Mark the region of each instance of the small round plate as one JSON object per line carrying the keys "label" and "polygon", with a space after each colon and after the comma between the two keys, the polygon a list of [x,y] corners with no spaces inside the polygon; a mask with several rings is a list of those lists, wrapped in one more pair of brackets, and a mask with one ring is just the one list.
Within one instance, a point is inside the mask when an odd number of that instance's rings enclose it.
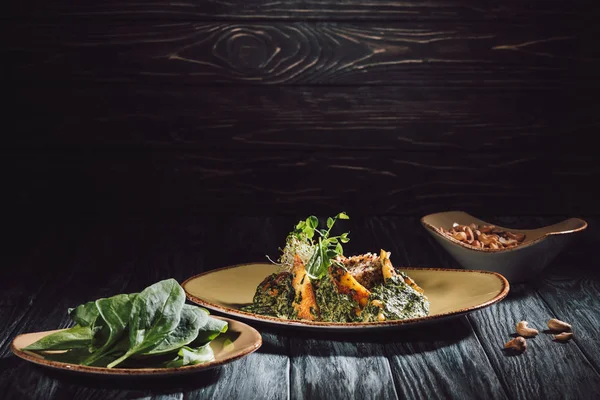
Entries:
{"label": "small round plate", "polygon": [[217,367],[244,357],[256,351],[262,344],[262,337],[258,331],[246,324],[228,318],[212,316],[228,322],[228,330],[210,343],[215,355],[215,360],[207,363],[176,368],[110,368],[77,365],[45,359],[42,355],[21,349],[40,339],[59,330],[29,333],[21,334],[15,337],[11,345],[12,352],[17,356],[25,360],[42,366],[60,370],[97,375],[133,376],[137,377],[148,376],[178,375],[207,370]]}

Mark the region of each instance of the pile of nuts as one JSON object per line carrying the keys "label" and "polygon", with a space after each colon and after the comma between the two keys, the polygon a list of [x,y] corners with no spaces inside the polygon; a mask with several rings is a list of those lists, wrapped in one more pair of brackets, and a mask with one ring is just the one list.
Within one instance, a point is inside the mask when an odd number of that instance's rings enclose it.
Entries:
{"label": "pile of nuts", "polygon": [[[516,324],[516,332],[518,336],[508,342],[504,345],[504,349],[516,351],[521,353],[525,351],[527,347],[527,343],[525,338],[531,338],[537,336],[539,332],[538,329],[530,328],[527,321],[521,321]],[[553,318],[548,321],[547,325],[550,330],[555,333],[553,336],[556,341],[565,342],[569,340],[573,337],[572,326],[565,322]]]}
{"label": "pile of nuts", "polygon": [[442,227],[438,228],[439,232],[447,236],[451,237],[464,243],[478,248],[495,249],[502,249],[516,246],[523,242],[526,234],[509,232],[492,225],[478,225],[473,223],[469,225],[462,225],[455,223],[451,229],[447,230]]}

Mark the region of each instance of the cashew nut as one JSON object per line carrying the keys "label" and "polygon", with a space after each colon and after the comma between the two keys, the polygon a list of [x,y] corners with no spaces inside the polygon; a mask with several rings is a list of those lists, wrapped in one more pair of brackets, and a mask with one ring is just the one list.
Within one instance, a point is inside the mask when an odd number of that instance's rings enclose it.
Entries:
{"label": "cashew nut", "polygon": [[382,321],[381,322],[386,320],[386,319],[383,313],[380,312],[377,316],[378,321]]}
{"label": "cashew nut", "polygon": [[460,241],[466,241],[467,239],[467,234],[464,232],[458,232],[453,235],[454,238]]}
{"label": "cashew nut", "polygon": [[519,245],[525,239],[525,235],[521,233],[515,233],[506,231],[493,225],[478,225],[474,223],[467,225],[461,225],[457,223],[453,223],[452,227],[447,230],[442,227],[437,228],[440,233],[444,234],[464,243],[472,245],[473,247],[495,249],[502,249]]}
{"label": "cashew nut", "polygon": [[482,233],[482,234],[478,236],[478,240],[484,244],[485,245],[491,246],[492,244],[496,244],[497,246],[497,237],[496,237],[493,235],[489,235]]}
{"label": "cashew nut", "polygon": [[504,346],[505,349],[510,349],[522,352],[526,350],[527,346],[526,340],[523,337],[519,336],[515,338],[506,343]]}
{"label": "cashew nut", "polygon": [[492,232],[492,230],[496,227],[493,225],[483,225],[478,229],[482,232],[480,233],[488,233]]}
{"label": "cashew nut", "polygon": [[565,332],[555,335],[554,336],[555,339],[561,341],[566,341],[570,340],[573,336],[573,333],[571,332]]}
{"label": "cashew nut", "polygon": [[533,328],[528,327],[528,322],[526,321],[521,321],[516,324],[516,331],[520,336],[527,337],[534,337],[538,335],[539,331]]}
{"label": "cashew nut", "polygon": [[513,239],[506,239],[502,237],[500,237],[499,240],[500,243],[506,246],[511,246],[516,245],[518,244],[517,240]]}
{"label": "cashew nut", "polygon": [[572,329],[571,325],[565,322],[553,318],[548,321],[548,326],[552,331],[559,332],[564,332],[571,331]]}
{"label": "cashew nut", "polygon": [[516,240],[518,242],[522,242],[525,238],[525,234],[521,233],[518,233],[506,232],[506,234],[508,238]]}
{"label": "cashew nut", "polygon": [[475,237],[471,228],[469,227],[465,227],[463,232],[467,235],[466,241],[470,244],[475,240]]}

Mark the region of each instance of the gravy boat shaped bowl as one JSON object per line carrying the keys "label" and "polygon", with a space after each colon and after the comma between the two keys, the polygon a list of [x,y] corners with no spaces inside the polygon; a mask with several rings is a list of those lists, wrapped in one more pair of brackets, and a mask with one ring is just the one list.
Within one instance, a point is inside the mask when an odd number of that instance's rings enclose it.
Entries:
{"label": "gravy boat shaped bowl", "polygon": [[[583,231],[587,228],[587,222],[579,218],[570,218],[555,224],[534,229],[515,229],[500,226],[483,221],[461,211],[449,211],[426,215],[421,218],[421,223],[439,244],[465,269],[475,269],[491,271],[499,273],[512,283],[526,282],[536,278],[548,265],[569,243],[573,238],[575,233]],[[517,246],[498,249],[476,248],[444,234],[438,228],[451,229],[455,223],[462,225],[469,225],[473,223],[479,225],[494,225],[498,228],[509,232],[525,234],[525,239]]]}

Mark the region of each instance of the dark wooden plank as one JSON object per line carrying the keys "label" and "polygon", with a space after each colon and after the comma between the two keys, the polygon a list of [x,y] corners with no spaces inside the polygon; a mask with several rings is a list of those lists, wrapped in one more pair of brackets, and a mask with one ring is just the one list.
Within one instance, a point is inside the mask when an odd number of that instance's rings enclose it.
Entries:
{"label": "dark wooden plank", "polygon": [[598,372],[600,369],[600,350],[597,345],[600,338],[598,330],[598,310],[600,306],[600,275],[595,258],[592,254],[594,249],[600,244],[600,226],[597,218],[589,218],[588,223],[588,229],[577,237],[575,241],[562,253],[558,256],[545,275],[547,279],[543,280],[536,284],[536,289],[542,298],[557,317],[572,324],[575,334],[573,343],[577,345]]}
{"label": "dark wooden plank", "polygon": [[[5,266],[0,273],[0,333],[0,352],[6,353],[14,336],[15,330],[19,328],[30,309],[47,287],[57,283],[61,275],[55,273],[71,258],[70,251],[78,243],[67,229],[56,224],[49,226],[38,226],[33,233],[29,228],[26,233],[12,229],[6,230],[15,233],[18,240],[9,240],[1,256],[1,264]],[[12,226],[7,224],[7,228]]]}
{"label": "dark wooden plank", "polygon": [[253,0],[236,0],[232,1],[214,0],[202,1],[198,0],[182,3],[159,1],[138,3],[132,0],[93,4],[64,0],[50,3],[30,0],[9,6],[7,16],[13,15],[45,17],[58,15],[73,16],[80,18],[107,16],[114,18],[181,18],[263,20],[267,19],[299,19],[370,20],[374,19],[401,20],[459,20],[472,19],[477,20],[522,19],[543,16],[566,19],[581,15],[583,11],[591,9],[592,3],[585,1],[578,1],[567,5],[559,0],[507,1],[494,0],[483,2],[472,0],[433,0],[425,2],[407,2],[354,0],[305,2],[290,0],[273,1]]}
{"label": "dark wooden plank", "polygon": [[590,132],[600,126],[594,90],[580,90],[575,98],[569,91],[555,88],[535,89],[476,89],[470,90],[427,87],[416,88],[370,87],[232,87],[131,86],[107,85],[76,87],[23,87],[18,90],[7,112],[7,121],[13,130],[3,141],[5,149],[94,148],[138,148],[170,150],[210,149],[265,150],[330,150],[336,152],[350,149],[442,152],[446,154],[463,151],[510,151],[524,158],[561,151],[561,157],[573,152],[588,153],[592,151]]}
{"label": "dark wooden plank", "polygon": [[[291,339],[292,361],[292,388],[299,388],[299,398],[330,398],[337,393],[343,393],[345,397],[402,398],[458,398],[482,396],[488,398],[506,398],[505,394],[483,350],[466,319],[461,318],[442,324],[434,329],[428,328],[373,334],[319,334],[304,340],[304,335]],[[418,225],[417,219],[352,218],[344,223],[344,230],[348,229],[351,233],[351,240],[345,247],[347,254],[358,254],[383,248],[392,252],[392,259],[395,265],[415,265],[409,254],[426,256],[427,249],[418,234],[412,232]],[[378,390],[367,396],[367,390]],[[393,384],[396,393],[390,391]],[[332,382],[323,386],[323,381]],[[454,368],[457,364],[462,367]]]}
{"label": "dark wooden plank", "polygon": [[[563,345],[554,343],[544,334],[530,341],[529,350],[521,356],[505,357],[501,348],[515,325],[507,319],[527,318],[533,323],[539,317],[551,312],[540,298],[524,287],[514,289],[509,299],[472,315],[470,324],[463,318],[429,329],[373,337],[336,335],[334,339],[325,335],[308,335],[260,328],[266,343],[259,352],[208,375],[195,376],[189,380],[129,382],[99,381],[48,374],[10,357],[3,359],[0,387],[6,398],[70,398],[93,399],[142,397],[168,399],[197,398],[237,398],[265,394],[274,398],[288,398],[287,384],[292,383],[291,398],[323,398],[332,393],[365,393],[368,389],[385,391],[386,398],[462,398],[466,397],[515,398],[593,398],[598,396],[599,378],[574,341]],[[168,221],[159,216],[152,221],[142,219],[110,223],[103,221],[102,228],[90,227],[85,235],[74,229],[71,234],[78,237],[77,257],[66,265],[60,282],[45,289],[30,311],[28,321],[19,325],[20,330],[39,322],[45,328],[67,321],[59,310],[89,295],[105,295],[108,290],[128,290],[171,275],[180,279],[201,271],[226,265],[262,259],[265,254],[274,254],[297,219],[306,215],[295,215],[279,218],[215,216]],[[381,247],[391,250],[395,265],[418,265],[441,266],[438,257],[430,250],[427,234],[419,224],[418,218],[351,218],[344,227],[352,232],[352,239],[346,248],[348,253],[373,251]],[[548,223],[553,219],[535,217],[523,218],[497,218],[508,227],[535,222]],[[591,231],[581,245],[597,243],[598,237]],[[585,261],[588,253],[579,246],[571,251]],[[84,271],[88,282],[104,282],[103,285],[84,285],[81,276]],[[356,366],[371,366],[378,369],[359,370]],[[323,380],[323,376],[339,379],[331,383]],[[581,337],[593,344],[589,332]],[[582,334],[586,331],[583,324],[575,329]],[[287,379],[289,367],[292,372],[291,379]],[[561,295],[568,289],[561,285]],[[290,364],[288,357],[290,350],[293,356]],[[598,301],[592,296],[585,301]],[[554,364],[548,360],[562,360]],[[81,226],[91,225],[87,220]]]}
{"label": "dark wooden plank", "polygon": [[526,24],[489,23],[417,24],[299,22],[293,23],[200,23],[186,22],[171,24],[162,22],[114,23],[108,21],[95,24],[63,23],[19,24],[13,28],[15,40],[5,50],[4,56],[13,60],[11,77],[20,78],[26,85],[36,80],[43,84],[57,80],[75,81],[204,84],[276,84],[397,85],[420,87],[427,85],[470,87],[492,86],[537,87],[577,85],[583,88],[596,84],[599,58],[594,46],[588,46],[586,40],[588,33],[572,25],[553,24],[545,26],[533,21]]}
{"label": "dark wooden plank", "polygon": [[[600,306],[600,280],[597,273],[591,277],[585,276],[576,279],[564,280],[545,280],[538,291],[553,313],[558,318],[569,323],[573,326],[574,334],[573,345],[577,345],[594,367],[596,371],[600,371],[600,350],[597,345],[600,338],[598,331],[598,310]],[[571,266],[567,264],[562,265],[567,268]]]}
{"label": "dark wooden plank", "polygon": [[[506,398],[506,393],[479,341],[466,318],[461,317],[438,325],[410,331],[395,333],[391,342],[386,345],[386,353],[389,357],[400,398]],[[372,233],[362,249],[352,248],[357,253],[369,251],[374,252],[381,248],[391,252],[391,260],[398,269],[404,266],[447,267],[439,263],[428,242],[428,234],[420,225],[419,218],[410,218],[379,217],[369,218],[365,230],[354,230],[351,242],[358,236],[361,240],[365,231]],[[414,385],[410,382],[421,382]]]}
{"label": "dark wooden plank", "polygon": [[290,374],[291,394],[290,399],[374,398],[398,399],[388,360],[384,354],[384,345],[364,342],[331,341],[337,334],[331,333],[328,340],[324,338],[314,339],[308,339],[295,336],[291,338],[290,345],[292,361]]}
{"label": "dark wooden plank", "polygon": [[12,77],[22,77],[24,82],[62,79],[79,81],[196,83],[227,84],[294,84],[399,85],[415,86],[432,85],[475,87],[495,85],[525,87],[563,86],[569,83],[586,87],[594,83],[599,59],[593,47],[584,46],[582,40],[586,35],[570,26],[552,24],[546,28],[534,23],[516,25],[482,23],[424,24],[280,23],[258,24],[230,23],[116,23],[107,22],[96,24],[18,24],[13,34],[23,42],[16,41],[8,48],[6,56],[14,60]]}
{"label": "dark wooden plank", "polygon": [[[600,376],[574,342],[563,344],[553,342],[551,334],[541,333],[538,337],[528,340],[528,349],[523,355],[511,356],[502,349],[504,343],[511,339],[514,332],[514,325],[521,320],[527,320],[541,331],[546,328],[546,320],[558,316],[546,305],[545,301],[561,304],[570,304],[571,309],[562,309],[564,313],[582,307],[580,314],[587,315],[579,326],[582,341],[592,350],[581,350],[596,355],[593,339],[598,335],[587,314],[598,307],[597,295],[588,286],[597,284],[597,274],[586,281],[584,293],[568,290],[564,281],[560,291],[546,291],[541,298],[532,285],[512,285],[510,295],[500,303],[469,315],[468,319],[477,334],[468,339],[482,344],[493,368],[497,373],[505,393],[511,398],[594,398],[598,396]],[[430,240],[429,235],[419,226],[418,219],[398,221],[394,218],[379,218],[384,227],[378,240],[383,243],[389,243],[393,261],[400,255],[404,257],[408,265],[419,265],[435,267],[458,268],[458,264],[434,242]],[[559,221],[562,217],[506,217],[480,215],[485,220],[503,226],[520,228],[544,226]],[[581,243],[573,243],[551,266],[553,270],[563,271],[571,276],[569,282],[583,272],[560,263],[580,252],[582,260],[589,257],[589,241],[580,236]],[[476,392],[490,386],[482,384],[474,388]],[[402,369],[410,371],[410,363]],[[547,360],[562,360],[556,364]],[[549,287],[545,280],[542,288]],[[458,343],[467,344],[465,338]],[[482,373],[473,373],[480,378]]]}
{"label": "dark wooden plank", "polygon": [[[213,398],[218,399],[244,398],[253,399],[289,399],[290,387],[289,371],[290,367],[290,347],[289,338],[274,332],[265,331],[262,327],[251,324],[261,332],[263,344],[257,352],[243,359],[222,367],[221,379],[215,384]],[[194,247],[201,249],[204,257],[203,270],[209,270],[225,266],[247,262],[265,260],[265,255],[270,249],[277,248],[276,242],[279,238],[274,229],[273,220],[268,218],[222,216],[224,217],[211,218],[212,223],[203,222],[206,226],[207,237],[189,244]],[[199,228],[197,220],[192,220],[186,225],[191,232]],[[182,264],[180,269],[185,269],[189,277],[201,271],[188,268]],[[198,392],[194,398],[203,399],[207,397]],[[183,231],[181,237],[185,238],[190,235]]]}
{"label": "dark wooden plank", "polygon": [[[180,281],[204,271],[217,268],[216,259],[225,265],[246,262],[251,259],[256,247],[263,248],[269,245],[273,236],[270,221],[265,218],[243,218],[239,219],[227,216],[219,218],[204,218],[181,223],[154,225],[155,231],[150,232],[146,246],[149,251],[143,258],[148,270],[137,277],[136,281],[153,281],[167,277],[174,277]],[[220,368],[218,381],[202,389],[187,390],[184,394],[186,399],[202,399],[206,398],[221,399],[243,398],[254,399],[287,399],[289,391],[289,342],[287,338],[270,333],[262,333],[263,345],[256,353]]]}
{"label": "dark wooden plank", "polygon": [[[139,214],[161,212],[190,212],[253,215],[303,213],[335,213],[342,209],[360,215],[377,213],[416,215],[448,209],[463,209],[477,215],[487,214],[491,208],[499,214],[565,214],[578,215],[598,213],[592,196],[581,196],[581,189],[596,178],[600,172],[593,156],[581,155],[575,159],[555,155],[522,158],[516,153],[456,153],[449,156],[433,153],[403,153],[367,151],[254,153],[236,152],[221,153],[209,152],[92,152],[30,154],[14,153],[4,158],[20,176],[7,182],[15,207],[35,206],[31,213],[53,213],[60,210],[72,215],[89,213],[112,214]],[[557,190],[549,196],[546,189],[551,186]]]}
{"label": "dark wooden plank", "polygon": [[[295,332],[289,331],[283,333],[290,337],[290,383],[291,387],[290,399],[367,398],[381,398],[398,399],[396,387],[385,350],[385,344],[374,340],[374,335],[346,335],[342,332]],[[284,244],[286,229],[288,233],[297,220],[290,218],[279,218],[272,222],[279,239],[266,253],[272,257],[277,255],[276,249]],[[353,232],[359,230],[364,233],[358,240],[346,247],[348,254],[372,237],[369,231],[365,230],[365,220],[352,219],[344,222],[344,229]]]}
{"label": "dark wooden plank", "polygon": [[[562,343],[555,342],[551,335],[542,332],[548,319],[562,316],[554,314],[531,285],[511,285],[511,291],[506,299],[492,307],[476,312],[470,319],[477,334],[510,397],[517,398],[574,399],[594,399],[600,397],[600,376],[574,342]],[[527,319],[530,325],[539,329],[540,333],[537,337],[528,340],[527,350],[521,355],[510,355],[503,350],[503,346],[514,333],[516,322]]]}
{"label": "dark wooden plank", "polygon": [[[390,361],[395,380],[399,388],[400,398],[458,399],[469,398],[506,399],[507,395],[466,318],[461,318],[432,327],[405,333],[396,334],[396,338],[385,346]],[[441,336],[440,332],[447,332]]]}
{"label": "dark wooden plank", "polygon": [[[68,308],[92,299],[123,292],[132,276],[140,237],[139,226],[127,226],[121,225],[119,230],[113,230],[99,234],[92,230],[86,229],[70,232],[68,237],[72,240],[77,239],[79,245],[70,248],[71,258],[61,266],[57,266],[51,271],[57,278],[53,283],[45,286],[42,292],[28,308],[27,313],[11,334],[11,338],[20,333],[56,329],[68,326],[72,323],[66,312]],[[0,379],[0,391],[6,399],[39,398],[65,398],[64,394],[70,391],[68,382],[63,381],[64,375],[55,376],[47,373],[44,369],[38,368],[13,356],[9,357],[10,351],[8,346],[3,346],[0,357],[4,359],[5,367]]]}
{"label": "dark wooden plank", "polygon": [[[151,398],[205,399],[260,398],[287,399],[289,390],[288,371],[288,339],[266,332],[263,336],[263,345],[259,351],[245,358],[224,366],[213,372],[204,373],[172,382],[158,379],[153,382],[112,382],[102,385],[86,380],[82,383],[76,379],[68,380],[55,394],[56,398],[88,399],[129,398],[133,396],[147,396]],[[125,292],[137,291],[161,279],[174,278],[180,282],[205,270],[207,257],[211,254],[222,259],[222,253],[217,244],[228,243],[228,254],[235,254],[242,259],[247,259],[249,248],[246,236],[258,230],[265,232],[265,220],[242,219],[236,224],[231,217],[215,218],[208,217],[190,221],[164,222],[143,221],[139,222],[128,221],[126,226],[138,224],[143,234],[140,254],[127,286],[119,289]],[[112,223],[104,230],[119,229],[120,225]],[[221,230],[221,235],[214,235]]]}

